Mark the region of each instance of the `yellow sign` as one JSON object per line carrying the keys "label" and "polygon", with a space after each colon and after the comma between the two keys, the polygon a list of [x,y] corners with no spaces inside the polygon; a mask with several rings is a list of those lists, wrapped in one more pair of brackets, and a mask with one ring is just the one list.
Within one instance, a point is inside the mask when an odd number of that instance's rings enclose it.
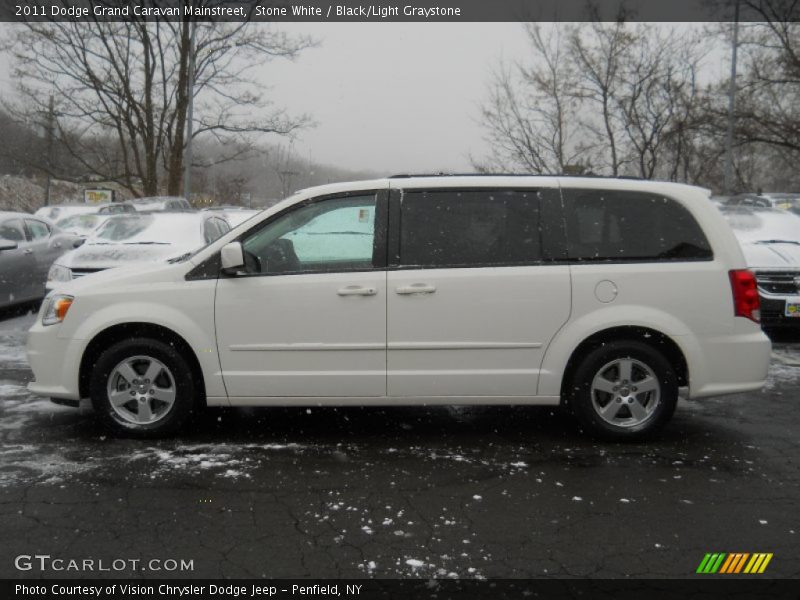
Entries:
{"label": "yellow sign", "polygon": [[95,204],[113,202],[114,194],[113,190],[103,189],[88,189],[84,191],[84,201],[88,204]]}

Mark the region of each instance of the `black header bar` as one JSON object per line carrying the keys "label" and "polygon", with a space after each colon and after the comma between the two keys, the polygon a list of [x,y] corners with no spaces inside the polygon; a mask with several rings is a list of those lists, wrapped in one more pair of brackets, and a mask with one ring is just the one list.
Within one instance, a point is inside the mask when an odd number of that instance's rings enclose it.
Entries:
{"label": "black header bar", "polygon": [[[96,21],[161,20],[179,21],[193,19],[222,22],[494,22],[622,20],[644,22],[720,22],[733,20],[735,0],[402,0],[287,0],[3,0],[0,4],[0,21],[9,22],[37,21],[65,21],[92,22]],[[797,21],[800,14],[800,3],[793,0],[740,0],[740,21]]]}

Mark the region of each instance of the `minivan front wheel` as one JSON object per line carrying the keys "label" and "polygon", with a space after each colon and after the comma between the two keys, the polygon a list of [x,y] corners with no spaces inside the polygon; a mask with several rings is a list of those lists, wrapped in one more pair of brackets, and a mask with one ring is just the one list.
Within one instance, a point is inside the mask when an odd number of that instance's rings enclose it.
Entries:
{"label": "minivan front wheel", "polygon": [[670,362],[659,352],[650,345],[631,340],[606,343],[590,351],[577,366],[565,399],[567,405],[589,433],[605,439],[626,440],[644,439],[657,431],[671,418],[676,406],[678,394],[678,383],[676,374]]}
{"label": "minivan front wheel", "polygon": [[90,386],[90,395],[96,413],[102,422],[116,434],[138,437],[158,437],[174,433],[192,413],[194,403],[195,387],[190,366],[182,356],[170,345],[159,340],[147,338],[139,338],[120,342],[109,347],[99,356],[91,375]]}

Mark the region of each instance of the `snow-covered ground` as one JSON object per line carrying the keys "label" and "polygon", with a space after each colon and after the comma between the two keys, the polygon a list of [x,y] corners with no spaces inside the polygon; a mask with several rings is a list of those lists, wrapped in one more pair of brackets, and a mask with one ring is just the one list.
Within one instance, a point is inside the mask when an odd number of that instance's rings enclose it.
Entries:
{"label": "snow-covered ground", "polygon": [[[25,354],[25,343],[28,330],[33,323],[36,316],[35,312],[0,320],[0,369],[5,369],[10,367],[27,366],[27,360]],[[0,393],[0,399],[4,396]]]}

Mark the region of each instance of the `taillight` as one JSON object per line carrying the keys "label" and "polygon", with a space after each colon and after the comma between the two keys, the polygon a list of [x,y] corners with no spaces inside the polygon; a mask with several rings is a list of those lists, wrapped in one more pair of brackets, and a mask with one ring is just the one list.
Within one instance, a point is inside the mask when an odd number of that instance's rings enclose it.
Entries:
{"label": "taillight", "polygon": [[729,271],[733,297],[734,311],[735,316],[741,316],[752,320],[756,322],[760,322],[760,300],[757,288],[756,278],[752,272],[746,269]]}

